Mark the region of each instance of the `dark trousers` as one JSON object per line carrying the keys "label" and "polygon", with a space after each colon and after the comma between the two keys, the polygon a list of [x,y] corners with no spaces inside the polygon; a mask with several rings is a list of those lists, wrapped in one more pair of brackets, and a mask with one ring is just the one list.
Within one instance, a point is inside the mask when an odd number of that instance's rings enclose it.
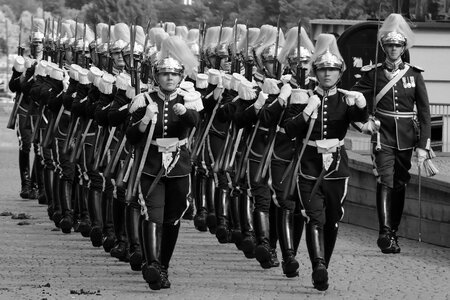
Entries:
{"label": "dark trousers", "polygon": [[327,180],[323,180],[311,200],[311,192],[317,180],[310,180],[299,177],[299,187],[302,206],[305,208],[305,212],[307,216],[307,222],[320,228],[323,228],[325,224],[329,225],[336,224],[340,221],[343,216],[343,205],[347,192],[348,179]]}
{"label": "dark trousers", "polygon": [[282,161],[280,160],[276,160],[272,159],[271,163],[271,167],[272,187],[275,193],[275,198],[280,208],[287,210],[294,211],[296,208],[301,211],[299,197],[297,188],[294,192],[294,195],[291,196],[284,200],[284,194],[289,185],[290,178],[285,178],[283,182],[281,182],[283,176],[285,171],[289,164],[289,162]]}
{"label": "dark trousers", "polygon": [[[407,184],[411,177],[409,173],[411,166],[411,160],[413,149],[401,150],[384,146],[378,152],[374,148],[372,152],[372,159],[374,167],[374,172],[378,182],[391,188],[397,189]],[[373,147],[376,147],[374,143]]]}
{"label": "dark trousers", "polygon": [[[155,189],[152,192],[145,200],[149,217],[149,221],[159,224],[174,224],[181,218],[188,205],[187,198],[190,188],[190,179],[189,174],[185,176],[172,178],[162,177],[156,185]],[[144,197],[145,197],[155,177],[144,174],[142,174],[141,181],[141,190]]]}
{"label": "dark trousers", "polygon": [[248,171],[250,187],[251,194],[254,199],[254,207],[255,211],[266,212],[264,213],[269,213],[270,206],[271,200],[271,193],[270,188],[268,184],[268,172],[264,178],[259,183],[255,182],[255,178],[256,172],[260,163],[249,159],[249,166]]}

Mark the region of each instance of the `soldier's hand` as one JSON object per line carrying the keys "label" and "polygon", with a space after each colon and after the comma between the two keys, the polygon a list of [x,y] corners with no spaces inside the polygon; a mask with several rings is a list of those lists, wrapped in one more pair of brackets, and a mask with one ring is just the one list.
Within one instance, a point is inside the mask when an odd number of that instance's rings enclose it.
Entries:
{"label": "soldier's hand", "polygon": [[418,167],[422,167],[424,162],[428,155],[428,151],[424,149],[420,148],[416,148],[417,161]]}
{"label": "soldier's hand", "polygon": [[185,114],[187,110],[185,106],[184,105],[180,103],[176,103],[173,107],[173,110],[176,115],[181,115]]}
{"label": "soldier's hand", "polygon": [[259,94],[257,99],[254,104],[254,108],[257,110],[260,110],[264,105],[268,97],[268,94],[267,94],[262,91]]}
{"label": "soldier's hand", "polygon": [[355,91],[349,91],[342,89],[338,89],[338,91],[344,94],[345,94],[345,99],[348,106],[352,106],[356,104],[357,107],[360,108],[364,108],[366,105],[366,100],[364,96],[361,92]]}
{"label": "soldier's hand", "polygon": [[219,85],[214,89],[213,94],[214,100],[217,101],[220,99],[223,93],[224,89],[222,85]]}
{"label": "soldier's hand", "polygon": [[287,83],[282,86],[280,93],[278,97],[278,99],[280,103],[283,107],[286,106],[287,102],[287,100],[290,96],[292,92],[292,88],[290,84]]}
{"label": "soldier's hand", "polygon": [[317,95],[313,95],[308,99],[308,103],[304,110],[303,111],[307,116],[311,116],[313,112],[317,110],[320,106],[321,104],[321,100]]}
{"label": "soldier's hand", "polygon": [[366,134],[372,135],[378,132],[381,124],[379,120],[372,116],[371,116],[367,122],[362,126],[361,131]]}
{"label": "soldier's hand", "polygon": [[144,116],[141,120],[142,123],[146,125],[148,125],[150,122],[158,112],[158,107],[156,103],[152,102],[146,106],[146,111]]}

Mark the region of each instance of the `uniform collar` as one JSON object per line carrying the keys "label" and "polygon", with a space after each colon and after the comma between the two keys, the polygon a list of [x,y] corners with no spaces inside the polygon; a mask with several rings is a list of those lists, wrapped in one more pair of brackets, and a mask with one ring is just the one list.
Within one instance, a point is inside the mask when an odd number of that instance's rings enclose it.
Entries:
{"label": "uniform collar", "polygon": [[[167,96],[167,95],[158,88],[156,90],[159,97],[160,98],[164,100],[166,100]],[[169,96],[169,101],[174,100],[178,95],[178,89],[174,90]]]}
{"label": "uniform collar", "polygon": [[383,64],[383,68],[391,72],[393,72],[399,69],[404,69],[404,64],[401,58],[400,57],[397,61],[393,62],[392,62],[387,59],[385,61]]}
{"label": "uniform collar", "polygon": [[315,90],[319,95],[324,96],[326,94],[327,96],[331,96],[336,94],[337,92],[337,87],[335,86],[327,90],[323,90],[320,86],[316,86]]}

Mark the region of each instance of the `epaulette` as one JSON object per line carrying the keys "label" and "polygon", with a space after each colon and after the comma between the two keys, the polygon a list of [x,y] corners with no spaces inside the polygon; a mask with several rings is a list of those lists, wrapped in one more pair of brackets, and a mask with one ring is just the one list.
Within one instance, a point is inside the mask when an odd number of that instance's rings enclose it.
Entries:
{"label": "epaulette", "polygon": [[366,65],[360,68],[362,69],[359,69],[363,72],[367,72],[375,68],[376,67],[381,67],[382,65],[382,63],[378,63],[377,65],[374,64],[370,65]]}
{"label": "epaulette", "polygon": [[409,63],[404,63],[408,65],[415,70],[420,72],[424,72],[424,69],[420,67],[413,65],[412,65]]}

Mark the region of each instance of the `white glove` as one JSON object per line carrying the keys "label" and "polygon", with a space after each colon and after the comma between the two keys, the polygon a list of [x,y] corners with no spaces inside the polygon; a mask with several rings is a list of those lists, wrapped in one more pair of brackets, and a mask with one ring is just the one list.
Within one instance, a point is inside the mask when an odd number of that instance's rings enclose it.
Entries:
{"label": "white glove", "polygon": [[313,95],[308,99],[308,103],[307,105],[303,111],[306,115],[311,116],[313,112],[317,110],[320,106],[321,104],[321,100],[317,95]]}
{"label": "white glove", "polygon": [[290,84],[284,84],[282,87],[279,95],[278,98],[279,101],[282,106],[286,106],[287,102],[287,100],[290,96],[292,92],[292,88]]}
{"label": "white glove", "polygon": [[254,104],[254,108],[257,110],[260,110],[264,105],[269,95],[261,91],[259,94],[257,99]]}
{"label": "white glove", "polygon": [[370,117],[368,121],[365,123],[363,125],[361,129],[363,133],[369,134],[372,135],[378,132],[381,124],[379,120],[373,117]]}
{"label": "white glove", "polygon": [[156,103],[152,102],[148,104],[146,108],[146,112],[144,116],[141,120],[142,123],[146,125],[148,125],[150,122],[158,112],[158,107]]}
{"label": "white glove", "polygon": [[185,106],[184,105],[180,103],[175,103],[177,104],[173,105],[173,110],[176,115],[181,115],[185,114],[187,110]]}
{"label": "white glove", "polygon": [[37,60],[27,57],[25,59],[25,68],[27,68],[27,69],[31,67],[35,62]]}
{"label": "white glove", "polygon": [[223,86],[219,85],[214,89],[213,94],[213,96],[215,101],[218,101],[219,99],[222,95],[224,89]]}
{"label": "white glove", "polygon": [[265,78],[263,83],[262,90],[264,93],[269,94],[276,94],[280,93],[280,90],[278,86],[279,81],[275,79],[271,78]]}
{"label": "white glove", "polygon": [[420,148],[416,148],[417,159],[418,167],[422,167],[424,162],[428,155],[428,151],[424,149]]}
{"label": "white glove", "polygon": [[364,96],[361,92],[355,91],[349,91],[342,89],[337,89],[341,92],[345,94],[345,96],[346,102],[348,106],[352,106],[356,104],[357,107],[360,108],[364,108],[366,105],[366,100]]}

